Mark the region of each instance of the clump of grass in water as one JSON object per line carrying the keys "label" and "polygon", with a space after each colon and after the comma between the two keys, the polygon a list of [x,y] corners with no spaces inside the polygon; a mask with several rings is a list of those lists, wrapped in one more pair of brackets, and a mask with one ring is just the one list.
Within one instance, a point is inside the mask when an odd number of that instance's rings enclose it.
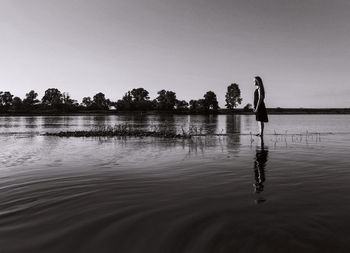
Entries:
{"label": "clump of grass in water", "polygon": [[274,129],[274,135],[273,133],[274,138],[274,142],[276,143],[284,140],[285,143],[287,143],[287,137],[290,137],[292,142],[295,143],[299,143],[303,142],[304,139],[307,144],[308,144],[311,137],[311,140],[315,140],[317,142],[321,142],[321,133],[317,132],[310,132],[307,129],[305,133],[299,133],[291,134],[289,135],[287,129],[284,134],[277,133]]}
{"label": "clump of grass in water", "polygon": [[123,137],[153,137],[174,138],[191,138],[191,134],[184,132],[182,134],[178,134],[169,128],[162,128],[158,126],[154,126],[152,130],[145,130],[132,128],[129,124],[118,124],[114,126],[101,126],[90,130],[74,131],[64,131],[53,133],[45,133],[44,135],[48,136],[71,137],[112,137],[116,136]]}

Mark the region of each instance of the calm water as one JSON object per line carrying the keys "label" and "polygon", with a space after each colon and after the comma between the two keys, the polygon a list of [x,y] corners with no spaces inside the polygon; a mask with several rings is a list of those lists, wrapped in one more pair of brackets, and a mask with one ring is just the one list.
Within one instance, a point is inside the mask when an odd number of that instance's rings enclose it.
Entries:
{"label": "calm water", "polygon": [[[258,137],[249,135],[258,131],[254,116],[135,116],[73,116],[51,117],[0,117],[0,139],[2,148],[0,152],[0,252],[175,252],[350,252],[350,215],[350,115],[271,115],[263,144]],[[138,128],[165,127],[179,132],[192,126],[205,133],[227,133],[226,136],[215,137],[211,136],[196,138],[192,140],[175,140],[148,138],[65,138],[42,136],[45,132],[89,129],[100,126],[117,124],[124,122]]]}

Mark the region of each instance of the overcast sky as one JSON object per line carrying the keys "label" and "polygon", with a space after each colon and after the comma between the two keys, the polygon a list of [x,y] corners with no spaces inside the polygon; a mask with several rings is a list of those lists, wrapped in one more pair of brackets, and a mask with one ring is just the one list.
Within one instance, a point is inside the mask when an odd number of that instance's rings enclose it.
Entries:
{"label": "overcast sky", "polygon": [[82,97],[102,92],[112,100],[120,99],[125,92],[133,88],[142,87],[149,91],[151,98],[155,98],[157,91],[164,89],[176,91],[178,99],[199,99],[210,89],[217,94],[220,106],[224,107],[225,92],[229,84],[235,82],[239,84],[243,99],[242,105],[253,102],[253,76],[260,75],[264,80],[266,92],[266,103],[268,107],[349,107],[350,87],[349,77],[350,61],[350,1],[346,0],[122,0],[0,0],[0,91],[8,90],[23,98],[30,89],[37,91],[41,97],[46,89],[53,87],[70,93],[72,97],[81,101]]}

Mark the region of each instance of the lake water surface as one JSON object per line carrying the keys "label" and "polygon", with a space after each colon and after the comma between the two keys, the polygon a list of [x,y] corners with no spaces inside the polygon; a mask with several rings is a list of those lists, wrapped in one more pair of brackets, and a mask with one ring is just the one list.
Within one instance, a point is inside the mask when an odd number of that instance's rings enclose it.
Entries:
{"label": "lake water surface", "polygon": [[[255,117],[250,115],[188,116],[150,115],[92,116],[72,116],[0,117],[0,141],[2,148],[0,152],[0,252],[165,252],[350,252],[350,115],[270,115],[263,142],[252,134],[257,132]],[[164,128],[179,132],[195,127],[199,132],[209,134],[204,137],[195,137],[190,140],[155,138],[68,138],[41,135],[45,133],[72,130],[85,130],[101,126],[111,126],[126,122],[132,127],[145,129]],[[224,136],[212,136],[213,132]]]}

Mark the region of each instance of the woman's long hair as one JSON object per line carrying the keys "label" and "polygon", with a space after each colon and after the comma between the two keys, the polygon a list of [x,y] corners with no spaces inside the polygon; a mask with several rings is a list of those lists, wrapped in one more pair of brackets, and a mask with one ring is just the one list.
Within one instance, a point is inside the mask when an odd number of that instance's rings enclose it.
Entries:
{"label": "woman's long hair", "polygon": [[258,85],[260,89],[260,93],[263,99],[264,97],[265,99],[265,91],[262,79],[260,78],[262,77],[256,76],[255,75],[255,80],[257,85]]}

